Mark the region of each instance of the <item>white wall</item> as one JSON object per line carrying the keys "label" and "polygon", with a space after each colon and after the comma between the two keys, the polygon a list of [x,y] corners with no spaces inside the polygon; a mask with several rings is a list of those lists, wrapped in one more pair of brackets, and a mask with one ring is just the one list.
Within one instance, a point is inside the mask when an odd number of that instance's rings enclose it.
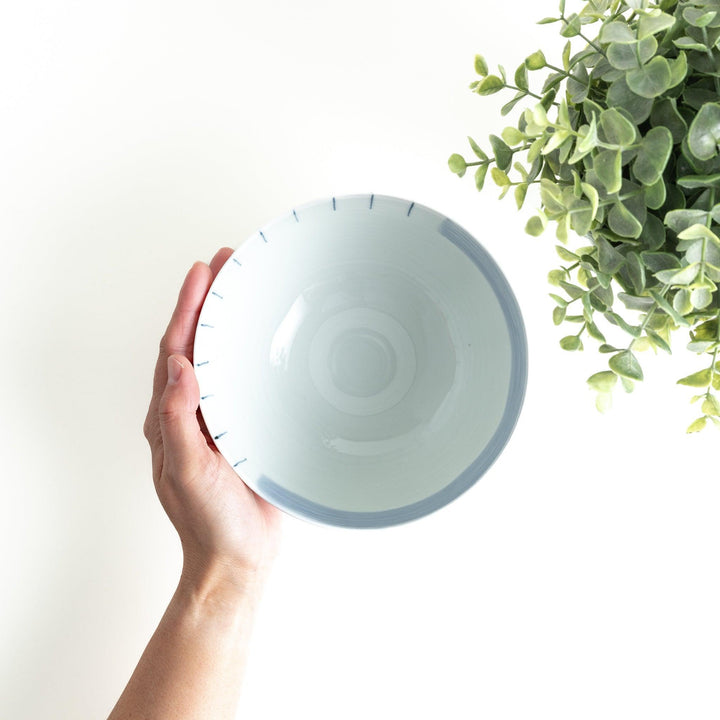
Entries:
{"label": "white wall", "polygon": [[450,152],[466,152],[466,134],[482,140],[505,125],[498,112],[504,97],[479,98],[468,90],[476,51],[511,69],[540,45],[557,60],[563,43],[554,27],[533,24],[555,10],[555,2],[452,0],[434,4],[400,1],[334,2],[103,2],[42,0],[5,7],[0,28],[0,209],[3,414],[1,420],[0,718],[58,719],[105,716],[116,701],[175,587],[180,565],[179,543],[153,492],[149,450],[142,433],[158,344],[187,268],[225,244],[234,247],[263,224],[303,202],[335,194],[371,192],[402,196],[442,211],[475,234],[496,258],[516,292],[527,323],[531,366],[524,412],[506,451],[482,480],[457,502],[420,521],[378,532],[326,529],[286,517],[283,546],[254,633],[240,716],[250,718],[490,718],[494,720],[717,717],[720,629],[718,433],[686,436],[691,395],[673,380],[699,367],[679,337],[674,358],[644,356],[647,381],[631,396],[617,395],[613,412],[599,416],[583,380],[605,363],[594,351],[579,356],[559,350],[545,275],[555,264],[552,235],[534,239],[523,234],[524,216],[490,186],[483,195],[446,169]]}

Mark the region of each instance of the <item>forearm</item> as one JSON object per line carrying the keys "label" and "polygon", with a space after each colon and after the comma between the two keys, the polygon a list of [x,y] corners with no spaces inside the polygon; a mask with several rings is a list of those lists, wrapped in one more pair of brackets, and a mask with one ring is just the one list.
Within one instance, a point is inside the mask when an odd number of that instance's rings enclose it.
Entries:
{"label": "forearm", "polygon": [[198,719],[229,720],[235,716],[250,635],[263,580],[250,574],[234,577],[229,582],[225,569],[216,565],[197,571],[184,570],[181,579],[169,605],[118,702],[108,720],[166,720],[194,720]]}

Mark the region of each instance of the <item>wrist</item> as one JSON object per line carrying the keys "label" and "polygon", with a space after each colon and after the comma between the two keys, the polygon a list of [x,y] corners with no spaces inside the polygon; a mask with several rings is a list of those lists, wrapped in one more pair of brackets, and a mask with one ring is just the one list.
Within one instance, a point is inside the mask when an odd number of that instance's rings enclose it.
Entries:
{"label": "wrist", "polygon": [[245,611],[249,608],[254,609],[260,597],[265,581],[265,574],[256,568],[240,566],[230,563],[219,557],[201,557],[185,552],[183,562],[183,566],[177,592],[186,599],[204,608],[224,612]]}

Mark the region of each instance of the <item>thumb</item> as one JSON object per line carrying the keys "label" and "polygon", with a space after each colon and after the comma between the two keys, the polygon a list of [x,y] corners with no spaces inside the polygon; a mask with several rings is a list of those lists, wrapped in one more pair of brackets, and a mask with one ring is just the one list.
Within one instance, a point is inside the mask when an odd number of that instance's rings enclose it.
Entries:
{"label": "thumb", "polygon": [[158,416],[163,443],[164,461],[170,472],[185,470],[194,471],[199,469],[205,459],[208,448],[197,419],[197,411],[199,404],[199,388],[192,365],[184,356],[175,354],[168,357],[167,364],[168,381],[159,403]]}

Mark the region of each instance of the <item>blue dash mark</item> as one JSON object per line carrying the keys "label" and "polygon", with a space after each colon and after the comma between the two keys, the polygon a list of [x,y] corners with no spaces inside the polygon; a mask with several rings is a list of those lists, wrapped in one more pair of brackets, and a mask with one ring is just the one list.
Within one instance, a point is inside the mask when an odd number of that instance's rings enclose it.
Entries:
{"label": "blue dash mark", "polygon": [[407,216],[409,217],[412,210],[415,204],[416,203],[412,202],[408,209]]}
{"label": "blue dash mark", "polygon": [[218,293],[214,291],[211,291],[212,294],[220,298],[221,299],[223,299],[223,296]]}
{"label": "blue dash mark", "polygon": [[369,208],[372,209],[373,207],[374,198],[374,194],[372,194],[370,200],[370,204]]}
{"label": "blue dash mark", "polygon": [[232,259],[237,265],[241,266],[242,265],[234,256]]}
{"label": "blue dash mark", "polygon": [[299,220],[295,210],[293,210],[293,216],[294,216],[296,221],[299,223]]}
{"label": "blue dash mark", "polygon": [[207,360],[205,361],[201,361],[203,362],[196,363],[196,367],[199,367],[207,364],[210,362]]}
{"label": "blue dash mark", "polygon": [[213,397],[213,394],[209,394],[207,395],[201,396],[200,400],[204,400],[210,397]]}
{"label": "blue dash mark", "polygon": [[336,200],[334,196],[333,198],[333,209],[335,212],[336,208]]}
{"label": "blue dash mark", "polygon": [[267,243],[267,240],[263,232],[261,231],[259,231],[259,233],[265,243]]}
{"label": "blue dash mark", "polygon": [[216,440],[220,438],[226,434],[227,434],[227,431],[225,431],[215,436],[214,437],[215,441]]}
{"label": "blue dash mark", "polygon": [[214,328],[214,326],[206,323],[200,323],[200,326],[203,327]]}
{"label": "blue dash mark", "polygon": [[240,460],[233,464],[233,467],[237,467],[237,465],[241,464],[241,463],[246,461],[248,459],[246,458],[242,458],[244,459]]}

